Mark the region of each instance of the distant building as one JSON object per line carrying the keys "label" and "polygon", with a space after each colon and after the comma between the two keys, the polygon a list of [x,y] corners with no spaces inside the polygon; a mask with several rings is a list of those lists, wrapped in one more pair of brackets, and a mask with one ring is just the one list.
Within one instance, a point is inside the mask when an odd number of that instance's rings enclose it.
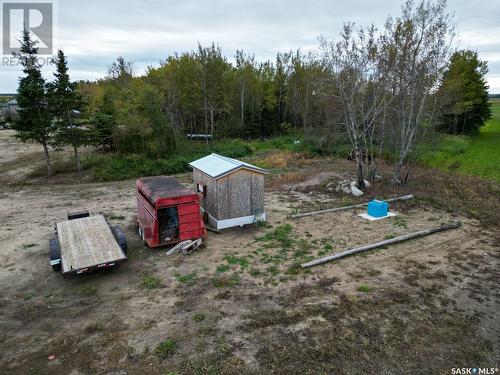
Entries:
{"label": "distant building", "polygon": [[18,112],[19,107],[16,99],[12,99],[8,101],[0,103],[0,122],[9,122],[13,120],[17,114]]}
{"label": "distant building", "polygon": [[19,107],[16,99],[11,99],[13,100],[10,100],[6,103],[8,108],[7,109],[8,113],[8,117],[9,117],[12,119],[17,115]]}

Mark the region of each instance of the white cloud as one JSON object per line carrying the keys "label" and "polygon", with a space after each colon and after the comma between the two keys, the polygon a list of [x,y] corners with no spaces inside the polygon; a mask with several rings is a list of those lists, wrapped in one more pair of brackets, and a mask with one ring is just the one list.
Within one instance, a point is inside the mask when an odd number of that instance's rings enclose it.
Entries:
{"label": "white cloud", "polygon": [[[317,44],[317,37],[322,34],[329,38],[336,37],[344,21],[354,21],[359,24],[374,23],[380,27],[388,14],[397,15],[403,0],[385,0],[381,3],[370,0],[260,0],[244,1],[219,0],[207,1],[185,0],[151,1],[127,0],[88,0],[81,2],[58,0],[56,4],[57,21],[55,46],[63,49],[69,58],[70,70],[73,79],[93,79],[105,76],[108,65],[119,55],[136,62],[137,72],[141,73],[147,64],[156,64],[170,54],[196,49],[198,42],[207,45],[213,41],[219,44],[228,58],[232,58],[238,48],[255,54],[258,59],[273,59],[277,52],[300,48],[304,51],[315,48]],[[500,18],[500,7],[496,7],[491,0],[449,0],[449,9],[454,10],[457,16],[460,47],[477,49],[481,58],[493,62],[500,61],[500,28],[497,23]],[[19,69],[6,69],[1,68],[0,91],[15,91]],[[500,73],[500,64],[490,65],[489,83],[493,91],[500,92],[500,87],[495,79]]]}

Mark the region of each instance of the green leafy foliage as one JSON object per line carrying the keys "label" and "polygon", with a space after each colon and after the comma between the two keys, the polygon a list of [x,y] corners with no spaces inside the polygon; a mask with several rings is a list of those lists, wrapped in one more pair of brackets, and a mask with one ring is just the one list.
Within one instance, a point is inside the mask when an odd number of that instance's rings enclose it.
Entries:
{"label": "green leafy foliage", "polygon": [[451,58],[448,69],[445,73],[442,82],[438,95],[443,103],[443,107],[440,119],[440,126],[441,130],[454,134],[461,133],[472,133],[477,131],[491,116],[490,105],[488,95],[488,88],[486,80],[486,75],[488,71],[487,62],[479,60],[478,53],[470,50],[456,51]]}
{"label": "green leafy foliage", "polygon": [[17,115],[12,127],[16,132],[16,136],[23,141],[34,141],[40,144],[44,147],[45,157],[47,164],[47,172],[49,176],[52,174],[52,168],[48,152],[48,145],[50,141],[53,130],[51,123],[51,115],[47,105],[45,80],[42,75],[40,66],[37,62],[37,55],[38,53],[37,42],[32,40],[28,29],[23,29],[20,51],[16,56],[23,68],[23,72],[24,76],[19,81],[17,101],[19,106]]}

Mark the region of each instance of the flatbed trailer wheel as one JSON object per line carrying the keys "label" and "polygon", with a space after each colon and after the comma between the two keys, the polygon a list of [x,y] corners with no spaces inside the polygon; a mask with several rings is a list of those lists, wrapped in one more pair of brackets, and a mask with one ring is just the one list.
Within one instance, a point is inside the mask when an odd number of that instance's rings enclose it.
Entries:
{"label": "flatbed trailer wheel", "polygon": [[53,270],[57,272],[61,271],[61,252],[59,243],[58,238],[54,238],[49,240],[50,262],[51,265]]}
{"label": "flatbed trailer wheel", "polygon": [[123,251],[126,256],[127,252],[127,243],[125,235],[122,231],[118,225],[111,227],[113,234],[116,240],[120,247]]}

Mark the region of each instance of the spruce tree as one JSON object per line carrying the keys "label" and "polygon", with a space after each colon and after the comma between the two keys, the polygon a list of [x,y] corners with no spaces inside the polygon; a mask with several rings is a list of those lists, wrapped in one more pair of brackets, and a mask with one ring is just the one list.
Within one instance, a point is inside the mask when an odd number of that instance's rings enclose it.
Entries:
{"label": "spruce tree", "polygon": [[47,166],[47,173],[49,177],[52,175],[52,167],[48,149],[52,134],[51,117],[47,105],[45,86],[45,81],[41,73],[41,67],[37,61],[38,48],[36,46],[37,42],[32,40],[28,30],[24,29],[22,35],[22,40],[20,52],[15,55],[18,59],[23,68],[24,75],[19,81],[18,94],[17,99],[19,107],[18,114],[13,124],[13,129],[16,130],[16,137],[20,139],[24,142],[31,141],[37,142],[43,146],[44,156]]}
{"label": "spruce tree", "polygon": [[89,130],[84,126],[78,118],[79,113],[78,109],[81,105],[81,98],[76,89],[76,82],[71,82],[68,72],[67,60],[62,50],[59,50],[55,60],[56,70],[54,74],[54,81],[47,85],[47,94],[50,111],[55,121],[56,127],[54,142],[57,146],[69,145],[73,148],[75,164],[79,175],[81,171],[81,164],[78,150],[80,146],[90,144],[92,140]]}
{"label": "spruce tree", "polygon": [[488,88],[485,77],[488,70],[486,62],[479,60],[477,52],[469,50],[455,52],[450,60],[449,67],[445,73],[439,90],[440,98],[443,104],[442,113],[440,120],[440,128],[444,131],[452,133],[469,133],[477,131],[491,116],[490,104],[488,94]]}

